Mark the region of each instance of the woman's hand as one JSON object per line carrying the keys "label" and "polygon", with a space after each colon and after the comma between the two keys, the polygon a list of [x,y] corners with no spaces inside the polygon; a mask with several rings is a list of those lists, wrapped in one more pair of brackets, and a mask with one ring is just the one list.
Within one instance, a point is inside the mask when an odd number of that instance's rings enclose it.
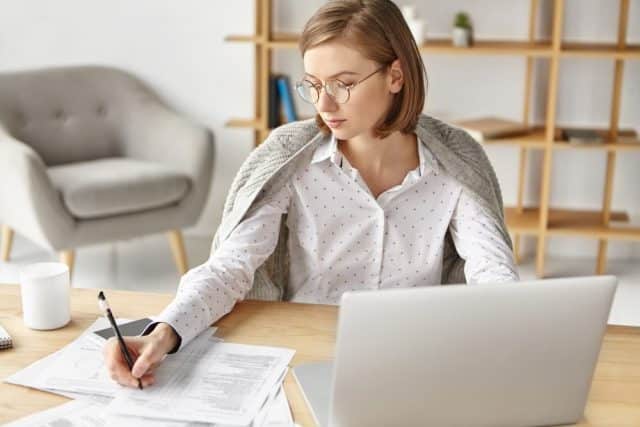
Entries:
{"label": "woman's hand", "polygon": [[138,388],[138,377],[145,388],[155,382],[154,369],[160,364],[166,354],[173,349],[177,342],[178,338],[172,327],[164,323],[159,323],[150,335],[145,336],[129,337],[122,337],[134,361],[134,368],[130,371],[122,353],[116,337],[111,337],[106,343],[103,350],[106,366],[112,379],[121,385]]}

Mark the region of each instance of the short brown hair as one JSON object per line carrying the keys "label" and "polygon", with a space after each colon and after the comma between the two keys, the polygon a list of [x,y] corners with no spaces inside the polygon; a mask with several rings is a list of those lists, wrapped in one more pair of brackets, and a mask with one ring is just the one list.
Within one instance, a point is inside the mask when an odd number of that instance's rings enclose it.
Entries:
{"label": "short brown hair", "polygon": [[[316,11],[306,24],[300,39],[299,48],[303,56],[307,50],[330,41],[340,40],[358,49],[365,57],[383,65],[390,65],[394,60],[399,59],[403,71],[404,79],[403,89],[397,93],[387,114],[376,126],[374,134],[381,139],[398,130],[405,134],[414,131],[425,102],[427,82],[425,67],[418,47],[399,8],[390,0],[332,0]],[[321,131],[326,134],[331,132],[318,113],[315,119]]]}

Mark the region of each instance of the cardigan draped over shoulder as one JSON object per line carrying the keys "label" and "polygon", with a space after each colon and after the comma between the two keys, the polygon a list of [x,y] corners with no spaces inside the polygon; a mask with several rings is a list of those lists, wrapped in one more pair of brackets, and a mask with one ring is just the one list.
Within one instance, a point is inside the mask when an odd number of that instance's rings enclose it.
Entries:
{"label": "cardigan draped over shoulder", "polygon": [[[254,203],[269,192],[276,191],[284,185],[301,161],[309,158],[305,155],[311,152],[330,137],[320,133],[314,119],[285,124],[272,131],[268,138],[252,152],[242,165],[234,179],[225,202],[221,223],[214,237],[211,250],[212,254],[237,226]],[[458,181],[466,193],[479,203],[489,220],[493,221],[507,245],[512,248],[511,240],[504,221],[503,202],[498,180],[482,146],[463,130],[447,124],[432,117],[421,114],[415,132],[419,139],[427,146],[446,173]],[[279,239],[275,250],[255,272],[253,286],[246,299],[282,300],[288,285],[289,259],[287,246],[288,232],[285,221],[281,221]],[[457,252],[450,234],[446,233],[441,284],[465,283],[464,261]]]}

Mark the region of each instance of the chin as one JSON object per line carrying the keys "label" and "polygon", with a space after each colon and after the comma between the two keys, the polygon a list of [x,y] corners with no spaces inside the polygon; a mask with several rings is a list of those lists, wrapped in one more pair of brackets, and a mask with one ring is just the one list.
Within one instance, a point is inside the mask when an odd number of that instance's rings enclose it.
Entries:
{"label": "chin", "polygon": [[360,133],[352,129],[348,129],[350,128],[342,126],[340,128],[334,129],[330,129],[337,139],[343,140],[347,140],[352,138],[358,135]]}

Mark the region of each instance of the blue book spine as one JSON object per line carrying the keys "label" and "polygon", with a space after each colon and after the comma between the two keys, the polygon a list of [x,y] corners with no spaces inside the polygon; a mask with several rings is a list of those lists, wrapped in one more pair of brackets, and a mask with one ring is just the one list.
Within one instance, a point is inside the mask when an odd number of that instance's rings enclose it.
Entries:
{"label": "blue book spine", "polygon": [[278,93],[283,104],[285,115],[287,122],[297,121],[297,116],[293,102],[292,94],[291,92],[288,78],[285,76],[280,76],[277,80]]}

